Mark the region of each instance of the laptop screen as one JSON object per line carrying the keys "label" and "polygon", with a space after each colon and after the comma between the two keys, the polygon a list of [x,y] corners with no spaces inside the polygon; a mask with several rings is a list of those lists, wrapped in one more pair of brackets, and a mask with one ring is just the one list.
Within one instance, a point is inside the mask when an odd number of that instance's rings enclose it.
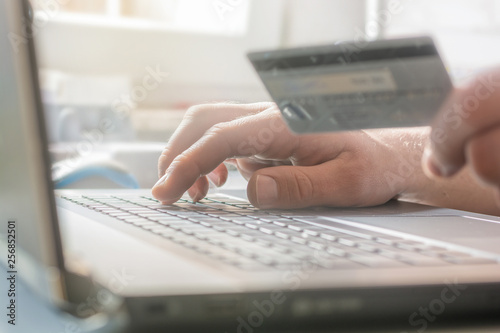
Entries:
{"label": "laptop screen", "polygon": [[27,25],[29,13],[26,1],[12,0],[0,0],[0,244],[0,262],[5,265],[9,273],[26,282],[36,292],[52,299],[62,295],[60,271],[63,267],[62,252],[54,206],[54,200],[49,173],[45,133],[38,87],[36,64],[32,38]]}

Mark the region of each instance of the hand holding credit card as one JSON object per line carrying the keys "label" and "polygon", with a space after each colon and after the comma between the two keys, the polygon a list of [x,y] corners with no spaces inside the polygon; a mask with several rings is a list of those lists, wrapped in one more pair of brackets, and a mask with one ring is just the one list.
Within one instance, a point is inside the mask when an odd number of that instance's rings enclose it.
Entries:
{"label": "hand holding credit card", "polygon": [[281,110],[282,114],[291,130],[297,133],[307,133],[393,127],[408,127],[429,125],[452,89],[452,83],[432,39],[428,37],[412,38],[363,42],[342,43],[335,45],[250,53],[248,56],[271,96]]}

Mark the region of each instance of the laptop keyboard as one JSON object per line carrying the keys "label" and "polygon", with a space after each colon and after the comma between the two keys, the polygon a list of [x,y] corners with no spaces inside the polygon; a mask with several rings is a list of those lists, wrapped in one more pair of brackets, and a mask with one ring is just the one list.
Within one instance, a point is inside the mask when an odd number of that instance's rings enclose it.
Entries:
{"label": "laptop keyboard", "polygon": [[129,196],[97,195],[95,196],[63,196],[62,198],[150,232],[195,251],[236,267],[247,270],[289,269],[296,267],[313,267],[317,269],[354,269],[366,267],[393,268],[417,266],[439,266],[465,264],[489,264],[498,262],[490,258],[481,257],[431,244],[375,232],[336,222],[329,222],[328,228],[314,223],[326,221],[309,212],[299,211],[261,211],[244,201],[218,196],[210,196],[197,203],[182,199],[172,205],[164,206],[152,197],[144,196]]}

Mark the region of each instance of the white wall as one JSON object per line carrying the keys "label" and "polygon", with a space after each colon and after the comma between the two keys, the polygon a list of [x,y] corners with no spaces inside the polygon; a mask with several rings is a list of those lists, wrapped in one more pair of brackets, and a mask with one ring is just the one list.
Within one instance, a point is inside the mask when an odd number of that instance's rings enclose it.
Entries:
{"label": "white wall", "polygon": [[402,11],[393,17],[391,24],[386,27],[385,36],[390,37],[398,37],[412,35],[420,35],[424,34],[433,36],[438,44],[442,55],[452,72],[458,80],[486,67],[499,66],[500,62],[500,0],[478,0],[474,1],[466,0],[420,0],[418,1],[406,1],[402,7]]}
{"label": "white wall", "polygon": [[363,31],[365,24],[365,0],[288,0],[287,16],[284,35],[284,46],[298,46],[333,43],[339,40],[346,40],[353,39],[357,28]]}
{"label": "white wall", "polygon": [[251,10],[248,34],[244,36],[219,36],[177,32],[164,29],[153,30],[125,28],[99,24],[91,26],[60,19],[51,20],[38,34],[39,60],[42,67],[75,73],[94,74],[125,74],[131,76],[135,84],[139,84],[146,73],[145,68],[159,66],[162,70],[170,73],[168,79],[157,89],[151,92],[141,106],[148,107],[161,107],[217,100],[255,101],[269,98],[245,56],[246,51],[315,44],[331,43],[341,39],[352,39],[356,28],[364,29],[365,0],[251,0]]}

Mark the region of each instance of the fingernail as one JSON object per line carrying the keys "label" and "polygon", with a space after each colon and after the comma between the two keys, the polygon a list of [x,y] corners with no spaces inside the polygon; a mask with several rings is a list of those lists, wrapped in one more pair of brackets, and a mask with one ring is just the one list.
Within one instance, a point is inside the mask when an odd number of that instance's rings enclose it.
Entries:
{"label": "fingernail", "polygon": [[422,162],[424,171],[427,175],[431,177],[448,177],[455,173],[459,170],[454,166],[449,167],[444,165],[438,161],[430,148],[426,148],[423,153]]}
{"label": "fingernail", "polygon": [[258,175],[256,181],[256,190],[257,202],[260,208],[270,208],[278,199],[278,187],[276,182],[272,177],[262,175]]}
{"label": "fingernail", "polygon": [[153,186],[156,187],[161,186],[164,182],[165,184],[166,178],[167,180],[167,176],[166,174],[161,178],[160,178],[156,184]]}
{"label": "fingernail", "polygon": [[162,176],[154,186],[155,187],[163,185],[166,181],[169,176],[172,172],[174,170],[168,169],[163,176],[163,178]]}
{"label": "fingernail", "polygon": [[432,153],[430,149],[426,148],[424,151],[422,158],[422,164],[425,174],[429,177],[442,176],[442,172],[441,170],[436,164],[432,155]]}
{"label": "fingernail", "polygon": [[216,175],[212,173],[209,173],[207,176],[210,181],[217,187],[219,187],[221,186],[220,182],[220,178]]}
{"label": "fingernail", "polygon": [[188,191],[188,193],[191,199],[195,202],[196,202],[202,199],[201,192],[196,188],[190,188]]}

